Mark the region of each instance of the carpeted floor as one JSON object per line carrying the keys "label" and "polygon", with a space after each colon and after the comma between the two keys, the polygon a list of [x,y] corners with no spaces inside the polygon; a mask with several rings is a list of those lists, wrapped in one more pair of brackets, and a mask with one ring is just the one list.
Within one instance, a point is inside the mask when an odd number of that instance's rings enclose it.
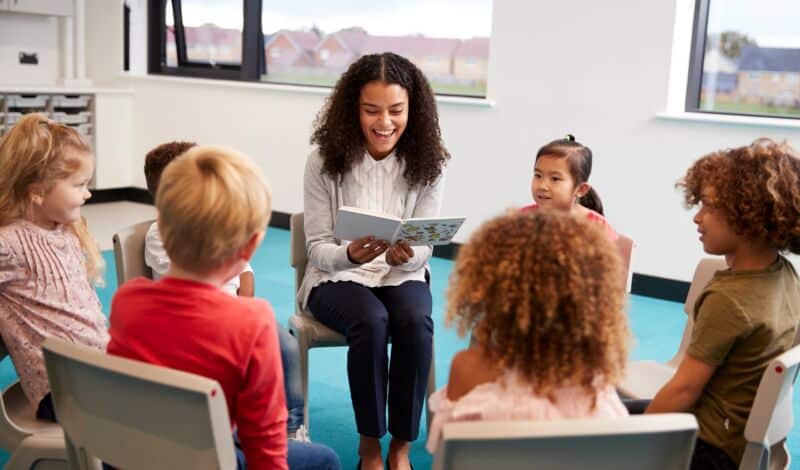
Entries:
{"label": "carpeted floor", "polygon": [[[310,356],[309,408],[312,440],[330,446],[338,453],[345,469],[355,469],[357,440],[346,378],[346,348],[341,348],[312,349]],[[629,309],[631,326],[635,336],[632,358],[666,361],[675,353],[682,334],[685,318],[681,304],[631,295]],[[294,294],[293,273],[288,263],[289,254],[289,234],[287,230],[270,229],[252,262],[256,278],[256,295],[268,299],[274,307],[279,322],[284,325],[292,312]],[[452,265],[450,261],[434,258],[432,262],[432,287],[434,302],[435,344],[437,384],[442,385],[446,382],[450,361],[455,352],[466,346],[466,340],[458,338],[454,331],[445,327],[443,318],[445,289]],[[116,287],[112,253],[108,251],[103,253],[107,264],[106,272],[107,286],[97,290],[106,313],[109,309],[110,302]],[[417,469],[431,468],[432,457],[424,450],[425,429],[412,449],[412,462]],[[0,386],[5,387],[16,378],[9,358],[0,365]],[[790,435],[790,445],[794,462],[800,462],[800,437],[796,431]],[[0,464],[4,464],[8,454],[0,450]],[[796,394],[793,409],[800,410],[800,401]],[[388,446],[388,437],[384,449]]]}

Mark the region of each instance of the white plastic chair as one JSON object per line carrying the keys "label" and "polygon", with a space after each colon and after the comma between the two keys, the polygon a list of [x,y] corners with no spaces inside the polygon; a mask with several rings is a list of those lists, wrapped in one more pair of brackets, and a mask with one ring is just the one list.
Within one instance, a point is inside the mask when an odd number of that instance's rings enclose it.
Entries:
{"label": "white plastic chair", "polygon": [[[304,312],[296,301],[296,313],[289,317],[289,331],[297,338],[300,354],[300,364],[302,376],[304,403],[304,425],[310,433],[308,405],[308,352],[310,348],[347,346],[347,341],[345,337],[316,320],[310,312]],[[290,224],[290,242],[291,246],[290,263],[295,270],[295,294],[303,280],[308,260],[304,228],[304,216],[302,212],[291,215]],[[427,397],[435,391],[435,360],[432,350],[432,358],[427,387]],[[432,416],[430,411],[426,405],[428,427]]]}
{"label": "white plastic chair", "polygon": [[795,338],[795,346],[771,361],[763,375],[756,394],[744,432],[745,437],[748,442],[739,469],[744,470],[773,470],[790,468],[791,458],[786,445],[786,438],[793,425],[793,386],[797,378],[800,361],[800,328]]}
{"label": "white plastic chair", "polygon": [[689,468],[698,427],[694,415],[683,413],[639,416],[612,419],[594,419],[543,421],[469,421],[448,423],[443,428],[443,434],[434,457],[433,470],[482,470],[496,468],[506,470],[538,469],[543,470],[589,469],[598,470],[681,470]]}
{"label": "white plastic chair", "polygon": [[217,382],[197,375],[109,355],[94,349],[49,337],[42,345],[56,413],[63,427],[71,467],[78,470],[99,469],[100,460],[117,468],[158,470],[187,469],[236,469],[236,462],[231,427],[223,390]]}
{"label": "white plastic chair", "polygon": [[142,276],[152,279],[152,271],[145,263],[144,253],[146,233],[154,220],[149,220],[132,225],[113,235],[113,244],[117,281],[117,285],[120,286],[125,282],[133,278]]}
{"label": "white plastic chair", "polygon": [[671,379],[689,347],[694,321],[694,306],[699,296],[717,271],[728,269],[723,258],[703,258],[697,265],[684,306],[684,311],[687,315],[687,319],[678,351],[668,362],[662,363],[652,360],[632,361],[627,364],[625,378],[618,386],[618,391],[623,397],[638,399],[652,399],[659,390]]}
{"label": "white plastic chair", "polygon": [[[17,381],[5,389],[0,397],[0,446],[11,455],[4,469],[14,470],[43,469],[68,469],[65,445],[61,428],[58,424],[36,419],[36,407],[29,402],[23,392],[20,383]],[[8,354],[4,344],[0,338],[0,360],[4,359]]]}
{"label": "white plastic chair", "polygon": [[618,233],[618,237],[615,243],[621,256],[624,272],[625,292],[628,293],[631,291],[632,277],[633,272],[632,272],[631,268],[635,243],[632,239],[623,234]]}

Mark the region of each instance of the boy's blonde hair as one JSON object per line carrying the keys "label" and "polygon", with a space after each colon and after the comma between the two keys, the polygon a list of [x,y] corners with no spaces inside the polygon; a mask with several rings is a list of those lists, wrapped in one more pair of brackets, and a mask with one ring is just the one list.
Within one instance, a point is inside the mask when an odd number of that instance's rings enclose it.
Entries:
{"label": "boy's blonde hair", "polygon": [[513,370],[532,385],[538,394],[549,396],[559,387],[578,386],[593,394],[599,387],[616,385],[622,378],[628,350],[629,332],[625,315],[621,260],[615,247],[595,224],[584,217],[576,217],[562,212],[541,209],[531,212],[516,212],[495,218],[483,224],[459,251],[450,281],[446,319],[448,324],[455,322],[462,337],[470,329],[490,361],[500,368]]}
{"label": "boy's blonde hair", "polygon": [[[57,180],[65,178],[82,167],[87,161],[92,159],[92,151],[90,146],[82,136],[73,128],[56,123],[42,114],[32,113],[24,116],[0,141],[0,227],[21,219],[31,219],[33,207],[31,197],[34,191],[46,194],[52,189]],[[78,237],[86,259],[86,268],[89,279],[101,284],[103,262],[99,249],[89,233],[85,222],[82,218],[66,227]]]}
{"label": "boy's blonde hair", "polygon": [[271,213],[271,194],[262,174],[249,158],[231,149],[208,146],[199,146],[191,149],[170,163],[162,174],[156,197],[156,205],[159,212],[158,223],[165,249],[172,262],[183,268],[194,272],[205,273],[228,261],[242,249],[253,235],[266,229]]}

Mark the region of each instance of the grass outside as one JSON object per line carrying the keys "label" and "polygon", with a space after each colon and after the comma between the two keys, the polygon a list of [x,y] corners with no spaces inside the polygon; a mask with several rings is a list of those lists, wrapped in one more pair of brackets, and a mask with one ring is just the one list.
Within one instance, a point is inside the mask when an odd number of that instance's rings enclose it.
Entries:
{"label": "grass outside", "polygon": [[730,102],[730,103],[715,102],[713,106],[709,107],[706,102],[701,102],[700,109],[703,110],[730,113],[760,115],[776,117],[800,117],[800,108],[788,107],[781,107],[757,104],[741,103]]}
{"label": "grass outside", "polygon": [[[274,72],[262,76],[261,81],[294,85],[304,85],[332,87],[339,78],[340,74],[310,74],[286,72]],[[431,80],[431,85],[435,93],[439,94],[458,95],[480,97],[486,96],[486,84],[482,82],[471,84],[444,82]]]}

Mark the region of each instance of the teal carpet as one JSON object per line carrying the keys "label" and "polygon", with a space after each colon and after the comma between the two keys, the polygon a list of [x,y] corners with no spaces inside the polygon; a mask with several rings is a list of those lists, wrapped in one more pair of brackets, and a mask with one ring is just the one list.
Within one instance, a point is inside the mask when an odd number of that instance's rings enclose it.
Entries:
{"label": "teal carpet", "polygon": [[[311,436],[313,441],[329,445],[339,454],[344,469],[354,469],[357,461],[357,438],[346,378],[346,348],[311,349],[310,356],[309,400]],[[653,359],[664,362],[673,355],[680,341],[685,321],[681,304],[643,297],[630,296],[630,323],[636,339],[632,352],[632,359]],[[293,271],[288,265],[289,251],[289,234],[287,230],[271,229],[252,261],[256,277],[256,295],[269,300],[274,307],[278,321],[285,325],[294,305]],[[452,265],[451,261],[434,258],[431,263],[434,306],[436,369],[437,383],[440,387],[446,382],[451,358],[459,350],[466,346],[466,340],[458,338],[454,331],[443,327],[444,295]],[[116,287],[112,252],[105,252],[107,286],[97,291],[106,313]],[[432,458],[424,449],[425,429],[413,447],[411,453],[412,462],[417,469],[430,469]],[[11,361],[7,359],[0,364],[0,386],[5,387],[16,378]],[[795,429],[790,435],[789,441],[794,467],[800,469],[800,436]],[[794,401],[794,411],[800,410],[800,401],[796,393]],[[7,454],[0,450],[0,465],[6,462]],[[383,449],[389,448],[387,435]]]}

